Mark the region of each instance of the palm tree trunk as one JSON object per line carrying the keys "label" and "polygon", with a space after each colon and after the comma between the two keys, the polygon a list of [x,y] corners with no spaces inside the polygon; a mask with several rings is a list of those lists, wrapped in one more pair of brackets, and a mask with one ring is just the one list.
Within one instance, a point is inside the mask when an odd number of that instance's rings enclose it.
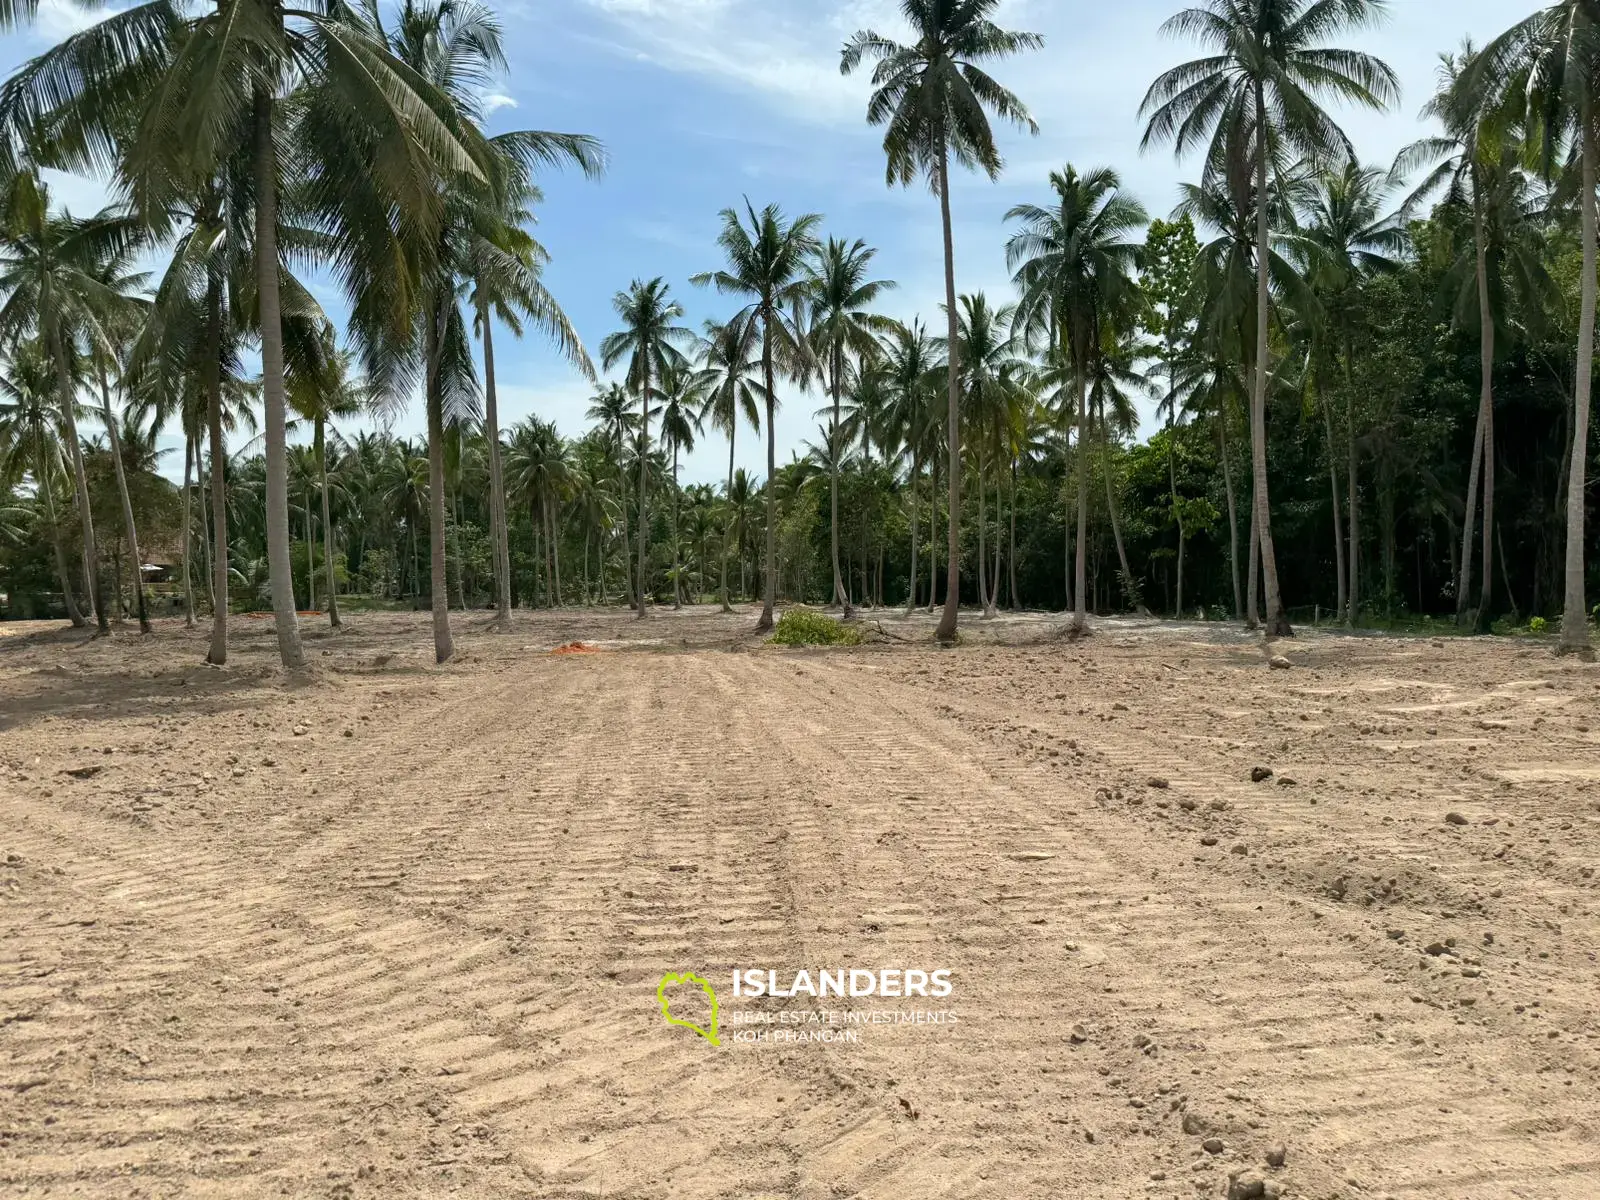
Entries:
{"label": "palm tree trunk", "polygon": [[227,657],[227,631],[229,611],[227,522],[225,469],[226,453],[223,432],[221,369],[222,344],[221,283],[214,275],[208,284],[206,374],[212,540],[211,571],[213,598],[213,626],[206,662],[218,666],[225,665]]}
{"label": "palm tree trunk", "polygon": [[304,495],[303,513],[305,518],[305,543],[307,550],[307,579],[308,589],[307,612],[316,611],[315,595],[316,575],[314,558],[315,534],[312,513],[311,496],[309,490]]}
{"label": "palm tree trunk", "polygon": [[1358,458],[1354,419],[1355,398],[1346,355],[1346,445],[1347,457],[1346,496],[1348,508],[1348,545],[1347,564],[1348,586],[1348,607],[1345,617],[1345,624],[1353,629],[1358,622],[1360,607],[1359,571],[1360,567],[1359,493]]}
{"label": "palm tree trunk", "polygon": [[1331,411],[1324,398],[1319,383],[1317,402],[1323,413],[1329,465],[1333,528],[1333,545],[1336,570],[1337,604],[1336,612],[1343,614],[1347,609],[1347,582],[1340,498]]}
{"label": "palm tree trunk", "polygon": [[559,552],[559,533],[557,515],[557,504],[551,504],[548,517],[549,537],[552,557],[554,585],[555,607],[561,607],[563,594],[561,584]]}
{"label": "palm tree trunk", "polygon": [[1591,652],[1585,603],[1585,490],[1596,311],[1596,208],[1597,142],[1592,101],[1586,88],[1580,112],[1582,179],[1580,194],[1583,258],[1577,373],[1574,397],[1574,425],[1568,484],[1564,599],[1560,646],[1562,652]]}
{"label": "palm tree trunk", "polygon": [[908,598],[906,611],[908,616],[915,610],[917,601],[918,581],[918,507],[917,484],[921,466],[918,452],[913,448],[912,463],[908,489],[909,499],[910,550],[908,580]]}
{"label": "palm tree trunk", "polygon": [[[1078,433],[1076,461],[1077,475],[1077,535],[1074,596],[1075,602],[1074,616],[1071,629],[1074,634],[1082,635],[1087,629],[1087,558],[1088,458],[1088,385],[1086,365],[1081,361],[1075,364],[1077,391]],[[1079,355],[1080,360],[1087,355]]]}
{"label": "palm tree trunk", "polygon": [[1061,493],[1064,505],[1063,518],[1063,578],[1065,598],[1064,611],[1074,610],[1073,593],[1072,549],[1073,545],[1072,530],[1072,508],[1069,501],[1070,491],[1067,479],[1064,475]]}
{"label": "palm tree trunk", "polygon": [[1258,83],[1256,91],[1256,128],[1264,134],[1258,139],[1256,156],[1257,234],[1257,324],[1254,385],[1252,399],[1252,463],[1261,565],[1266,591],[1266,632],[1269,637],[1292,636],[1293,631],[1288,621],[1281,596],[1270,525],[1270,508],[1268,492],[1266,434],[1266,396],[1269,371],[1270,277],[1270,236],[1268,202],[1267,150],[1264,139],[1267,117],[1262,87]]}
{"label": "palm tree trunk", "polygon": [[1485,429],[1483,494],[1484,498],[1483,553],[1483,577],[1476,624],[1479,632],[1488,632],[1491,611],[1493,578],[1494,494],[1495,488],[1495,433],[1492,402],[1486,414]]}
{"label": "palm tree trunk", "polygon": [[672,464],[673,498],[672,527],[673,555],[673,575],[674,611],[682,609],[682,594],[681,579],[682,573],[680,531],[680,506],[681,496],[678,484],[679,444],[674,437]]}
{"label": "palm tree trunk", "polygon": [[839,503],[838,472],[840,452],[840,414],[842,379],[842,352],[835,346],[832,355],[831,369],[832,419],[829,442],[830,480],[830,530],[834,601],[841,609],[845,619],[849,619],[854,615],[849,591],[841,573],[839,543]]}
{"label": "palm tree trunk", "polygon": [[948,400],[947,418],[949,511],[947,527],[948,544],[947,591],[943,613],[936,629],[935,638],[942,642],[953,642],[957,633],[960,595],[959,540],[961,476],[960,445],[959,323],[956,290],[952,224],[949,191],[949,151],[947,141],[942,133],[936,180],[941,209],[947,314]]}
{"label": "palm tree trunk", "polygon": [[628,517],[629,500],[626,494],[626,472],[621,467],[619,462],[618,477],[620,496],[619,510],[622,520],[622,529],[623,573],[626,601],[630,607],[635,606],[635,578],[632,566],[632,545]]}
{"label": "palm tree trunk", "polygon": [[637,616],[642,619],[646,614],[646,594],[647,548],[649,539],[647,505],[647,483],[649,432],[649,401],[651,389],[651,373],[648,353],[640,356],[644,367],[641,391],[641,419],[639,449],[639,515],[637,583]]}
{"label": "palm tree trunk", "polygon": [[988,561],[986,535],[986,492],[984,484],[984,453],[980,447],[976,465],[976,489],[979,505],[977,528],[978,536],[977,559],[979,600],[985,618],[994,615],[991,609],[988,585]]}
{"label": "palm tree trunk", "polygon": [[266,516],[270,586],[281,665],[286,669],[300,669],[305,664],[294,601],[290,546],[286,437],[286,405],[277,236],[277,172],[274,141],[273,97],[265,88],[257,86],[254,98],[256,199],[255,216],[257,293],[261,332],[262,376],[265,414]]}
{"label": "palm tree trunk", "polygon": [[63,333],[56,331],[55,348],[60,405],[65,423],[82,530],[85,567],[97,623],[97,632],[102,636],[110,634],[109,614],[100,566],[87,485],[87,478],[75,419],[76,397],[70,370],[68,350]]}
{"label": "palm tree trunk", "polygon": [[1014,611],[1021,610],[1020,595],[1017,578],[1016,529],[1017,499],[1016,461],[1014,456],[1011,465],[1011,486],[1010,490],[1008,570],[1010,593],[1010,608]]}
{"label": "palm tree trunk", "polygon": [[930,530],[929,589],[928,612],[933,613],[937,607],[937,590],[939,547],[937,524],[937,507],[939,491],[939,464],[937,451],[930,462],[930,511],[929,526]]}
{"label": "palm tree trunk", "polygon": [[[730,600],[728,562],[731,540],[730,535],[733,524],[732,514],[730,510],[726,516],[722,537],[720,574],[721,611],[725,614],[733,612]],[[729,462],[726,495],[731,504],[735,465],[735,444],[738,416],[737,397],[731,416],[729,432]]]}
{"label": "palm tree trunk", "polygon": [[[1489,294],[1485,221],[1480,186],[1474,178],[1474,214],[1477,295],[1480,314],[1480,396],[1464,511],[1460,571],[1457,588],[1456,619],[1458,626],[1464,622],[1469,602],[1472,578],[1473,535],[1475,531],[1480,479],[1484,458],[1487,424],[1492,407],[1492,369],[1495,350],[1495,334]],[[1484,534],[1485,548],[1489,545],[1490,531],[1486,523]],[[1487,579],[1490,568],[1486,561],[1485,574]]]}
{"label": "palm tree trunk", "polygon": [[1227,412],[1218,411],[1219,455],[1222,463],[1229,517],[1230,539],[1229,562],[1234,602],[1233,611],[1235,620],[1243,619],[1243,607],[1238,553],[1239,529],[1236,496],[1231,468],[1231,456],[1226,434]]}
{"label": "palm tree trunk", "polygon": [[210,533],[209,502],[209,479],[207,459],[202,450],[201,433],[198,429],[195,436],[196,482],[197,494],[196,510],[199,518],[199,537],[202,553],[201,567],[208,605],[212,610],[215,606],[214,582],[212,568],[212,545]]}
{"label": "palm tree trunk", "polygon": [[1126,607],[1136,610],[1142,617],[1150,615],[1139,596],[1127,557],[1121,532],[1119,515],[1111,482],[1111,468],[1108,439],[1102,436],[1101,443],[1102,466],[1108,511],[1121,570]]}
{"label": "palm tree trunk", "polygon": [[71,582],[71,573],[61,540],[54,501],[51,478],[54,473],[46,459],[42,436],[36,432],[36,451],[37,475],[45,504],[47,521],[49,525],[54,558],[69,619],[74,627],[84,627],[87,622],[76,601]]}
{"label": "palm tree trunk", "polygon": [[1249,561],[1247,577],[1246,628],[1255,630],[1260,628],[1260,610],[1259,605],[1260,583],[1260,545],[1258,515],[1258,510],[1252,497],[1249,549]]}
{"label": "palm tree trunk", "polygon": [[195,624],[191,566],[192,536],[191,484],[194,461],[195,444],[192,431],[185,425],[185,462],[183,482],[182,517],[181,522],[182,538],[181,568],[183,573],[185,614],[185,628],[193,628]]}
{"label": "palm tree trunk", "polygon": [[109,385],[103,364],[96,364],[101,394],[103,419],[106,427],[132,565],[136,611],[141,633],[150,633],[150,626],[145,591],[142,578],[143,564],[138,542],[135,519],[122,456],[119,430],[111,407]]}
{"label": "palm tree trunk", "polygon": [[777,584],[776,541],[775,382],[771,325],[776,318],[769,305],[763,305],[763,368],[766,391],[767,445],[766,516],[766,556],[763,610],[757,626],[757,633],[771,630],[775,625],[774,609]]}
{"label": "palm tree trunk", "polygon": [[500,631],[509,630],[511,606],[511,587],[507,514],[502,458],[499,440],[495,363],[492,339],[492,314],[486,306],[480,308],[485,370],[485,434],[488,451],[490,474],[492,541],[495,558],[496,593],[496,615],[493,628]]}
{"label": "palm tree trunk", "polygon": [[434,297],[428,317],[425,346],[426,362],[426,386],[425,399],[428,445],[430,552],[430,594],[436,663],[446,663],[453,655],[453,639],[450,626],[446,552],[445,486],[443,400],[439,376],[439,360],[444,322],[447,316],[444,297]]}
{"label": "palm tree trunk", "polygon": [[337,604],[336,591],[336,576],[334,562],[333,527],[331,522],[327,467],[326,461],[324,420],[319,415],[314,422],[315,452],[320,483],[322,524],[323,524],[326,582],[330,621],[333,628],[340,628],[342,624]]}

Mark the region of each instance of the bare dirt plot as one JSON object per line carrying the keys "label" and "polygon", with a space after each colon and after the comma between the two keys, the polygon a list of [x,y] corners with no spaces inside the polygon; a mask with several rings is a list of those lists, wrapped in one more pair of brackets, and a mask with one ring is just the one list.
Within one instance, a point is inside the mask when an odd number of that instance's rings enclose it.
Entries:
{"label": "bare dirt plot", "polygon": [[[1600,780],[1600,671],[1511,644],[1306,638],[1289,673],[1267,671],[1259,649],[1219,630],[1117,624],[1074,646],[1039,619],[973,625],[965,648],[940,652],[915,641],[843,651],[785,652],[756,645],[750,619],[698,611],[634,622],[617,613],[526,617],[505,637],[465,624],[463,662],[431,668],[424,617],[362,617],[309,643],[315,670],[291,685],[270,671],[270,626],[249,622],[227,671],[200,668],[205,632],[89,643],[23,636],[0,644],[0,1192],[96,1196],[901,1197],[1223,1197],[1232,1174],[1302,1197],[1568,1198],[1600,1195]],[[740,1045],[727,1036],[734,1011],[807,1013],[838,1001],[739,1001],[725,990],[734,967],[798,968],[948,967],[956,1026],[872,1025],[853,1043]],[[663,973],[701,971],[722,991],[723,1045],[663,1023],[654,1001]],[[887,636],[915,639],[927,628],[884,620]],[[581,639],[601,653],[550,654]]]}

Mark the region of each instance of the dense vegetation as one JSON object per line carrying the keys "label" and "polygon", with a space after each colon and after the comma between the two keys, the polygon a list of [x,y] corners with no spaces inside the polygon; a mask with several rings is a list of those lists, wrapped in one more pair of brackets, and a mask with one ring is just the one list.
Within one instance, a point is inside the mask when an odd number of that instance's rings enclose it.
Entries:
{"label": "dense vegetation", "polygon": [[[1399,89],[1383,62],[1337,48],[1339,34],[1382,15],[1380,0],[1207,0],[1168,23],[1209,55],[1157,79],[1146,101],[1147,149],[1170,146],[1199,167],[1171,219],[1152,219],[1110,168],[1062,167],[998,229],[1016,277],[1013,295],[962,294],[953,270],[947,181],[952,165],[1000,173],[989,116],[1032,127],[1028,110],[987,71],[1039,41],[991,24],[994,1],[905,0],[906,45],[866,30],[845,45],[844,71],[874,63],[868,119],[884,128],[889,183],[928,182],[944,219],[948,302],[936,329],[886,318],[874,251],[776,207],[729,209],[698,285],[733,298],[727,320],[691,331],[667,280],[639,280],[616,295],[617,330],[597,347],[601,376],[540,278],[546,252],[528,233],[539,170],[564,163],[598,174],[603,152],[579,134],[483,134],[478,84],[504,66],[495,18],[477,5],[409,0],[386,20],[375,8],[286,11],[262,0],[224,0],[198,14],[158,0],[111,16],[28,64],[0,90],[0,119],[13,150],[0,163],[0,581],[14,616],[61,607],[77,623],[147,615],[140,561],[174,562],[181,612],[213,615],[212,661],[225,660],[228,611],[275,609],[284,663],[300,661],[295,611],[361,602],[432,606],[438,658],[450,657],[450,609],[736,599],[817,603],[946,606],[940,636],[955,634],[957,605],[1158,612],[1242,619],[1276,634],[1316,614],[1357,624],[1433,613],[1472,627],[1550,619],[1569,649],[1585,645],[1596,541],[1588,514],[1600,33],[1586,0],[1560,0],[1485,47],[1446,54],[1428,113],[1438,131],[1390,164],[1363,164],[1327,113],[1330,100],[1390,108]],[[569,439],[537,416],[503,431],[497,417],[492,338],[496,329],[549,335],[596,385],[589,433]],[[123,199],[89,219],[54,210],[40,169],[95,172]],[[339,430],[356,413],[392,414],[418,391],[428,420],[423,440]],[[680,458],[706,437],[728,442],[729,476],[717,487],[680,483]],[[771,434],[775,404],[821,403],[816,442],[779,452]],[[337,332],[301,280],[313,268],[336,278],[351,302],[348,328]],[[181,431],[186,449],[182,488],[159,474],[157,431]],[[735,439],[766,437],[766,478],[733,469]],[[1139,398],[1156,403],[1161,427],[1135,439]],[[132,271],[152,247],[171,253],[159,278]]]}

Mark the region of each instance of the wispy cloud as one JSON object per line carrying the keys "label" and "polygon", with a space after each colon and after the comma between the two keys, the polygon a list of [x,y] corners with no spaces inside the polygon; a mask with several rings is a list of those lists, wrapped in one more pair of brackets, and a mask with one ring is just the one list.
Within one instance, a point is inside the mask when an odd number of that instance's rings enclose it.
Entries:
{"label": "wispy cloud", "polygon": [[518,107],[518,103],[516,99],[509,95],[497,92],[491,92],[483,95],[480,100],[483,110],[486,114],[491,113],[503,108],[510,108],[514,109]]}

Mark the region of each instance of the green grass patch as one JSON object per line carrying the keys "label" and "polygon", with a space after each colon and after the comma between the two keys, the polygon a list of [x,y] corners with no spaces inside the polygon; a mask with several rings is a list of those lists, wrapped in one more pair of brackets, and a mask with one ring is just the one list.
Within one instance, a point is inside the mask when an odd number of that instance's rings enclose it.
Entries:
{"label": "green grass patch", "polygon": [[779,618],[770,644],[789,646],[813,646],[860,645],[863,639],[860,630],[822,612],[809,609],[790,609]]}

